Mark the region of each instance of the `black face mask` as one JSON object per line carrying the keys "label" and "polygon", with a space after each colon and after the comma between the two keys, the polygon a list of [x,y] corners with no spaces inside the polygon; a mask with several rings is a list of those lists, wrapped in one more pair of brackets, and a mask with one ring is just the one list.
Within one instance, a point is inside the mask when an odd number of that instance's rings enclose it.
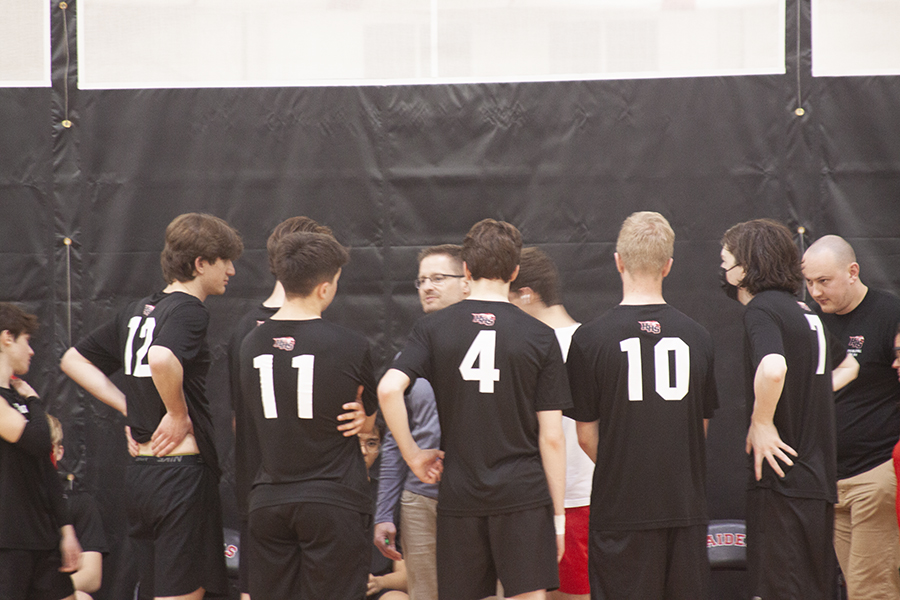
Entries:
{"label": "black face mask", "polygon": [[727,272],[734,268],[737,264],[730,269],[720,268],[720,285],[730,299],[737,301],[738,299],[738,287],[727,281]]}

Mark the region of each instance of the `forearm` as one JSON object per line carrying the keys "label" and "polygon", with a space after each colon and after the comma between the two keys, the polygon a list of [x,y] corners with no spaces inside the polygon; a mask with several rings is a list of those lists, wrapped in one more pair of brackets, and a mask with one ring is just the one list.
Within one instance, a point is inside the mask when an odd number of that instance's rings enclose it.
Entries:
{"label": "forearm", "polygon": [[60,366],[62,371],[70,378],[94,397],[118,411],[123,415],[127,415],[126,400],[124,393],[98,368],[84,357],[74,348],[70,348],[63,356]]}
{"label": "forearm", "polygon": [[592,422],[576,422],[576,428],[579,445],[591,460],[596,464],[597,458],[597,451],[599,439],[599,420]]}
{"label": "forearm", "polygon": [[408,463],[419,449],[411,433],[403,394],[409,383],[409,378],[403,373],[394,369],[389,369],[380,382],[378,388],[379,403],[382,414],[404,460]]}
{"label": "forearm", "polygon": [[26,418],[9,404],[6,399],[0,396],[0,438],[10,443],[16,444],[19,441],[28,422]]}
{"label": "forearm", "polygon": [[773,423],[775,412],[783,390],[787,370],[787,366],[784,357],[778,354],[772,354],[764,356],[756,370],[754,381],[754,405],[751,417],[752,422],[767,424]]}
{"label": "forearm", "polygon": [[407,576],[405,570],[399,571],[395,570],[395,571],[384,575],[374,576],[382,590],[396,590],[406,592],[408,589],[408,585]]}
{"label": "forearm", "polygon": [[173,416],[183,418],[188,416],[187,404],[184,396],[183,383],[184,372],[181,364],[177,357],[167,348],[159,346],[152,346],[148,353],[148,361],[153,382],[168,413]]}
{"label": "forearm", "polygon": [[838,391],[857,378],[859,372],[860,366],[857,360],[852,355],[847,354],[842,362],[834,369],[832,373],[833,391]]}
{"label": "forearm", "polygon": [[565,439],[561,424],[561,411],[543,411],[538,413],[539,419],[539,448],[544,471],[554,508],[554,515],[565,515],[565,480],[566,470]]}
{"label": "forearm", "polygon": [[92,593],[96,591],[100,588],[102,581],[102,553],[91,551],[83,551],[81,555],[81,568],[71,576],[73,584],[76,590]]}
{"label": "forearm", "polygon": [[393,510],[401,494],[408,469],[401,456],[392,434],[388,431],[383,442],[380,456],[381,462],[375,518],[374,523],[393,521]]}

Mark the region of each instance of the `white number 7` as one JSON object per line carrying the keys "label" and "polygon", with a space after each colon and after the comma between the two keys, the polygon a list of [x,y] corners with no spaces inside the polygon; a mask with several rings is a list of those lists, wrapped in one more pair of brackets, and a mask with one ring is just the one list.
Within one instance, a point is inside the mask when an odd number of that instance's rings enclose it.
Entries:
{"label": "white number 7", "polygon": [[[464,381],[479,381],[479,393],[494,393],[494,382],[500,381],[500,371],[494,367],[495,363],[496,331],[492,330],[481,330],[470,346],[458,368]],[[476,359],[479,363],[479,367],[474,367]]]}

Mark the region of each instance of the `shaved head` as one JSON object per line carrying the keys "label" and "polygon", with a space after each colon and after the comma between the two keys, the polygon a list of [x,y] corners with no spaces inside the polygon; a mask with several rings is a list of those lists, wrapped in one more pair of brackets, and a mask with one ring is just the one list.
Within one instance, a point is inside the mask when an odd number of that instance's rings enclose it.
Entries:
{"label": "shaved head", "polygon": [[834,235],[829,235],[821,238],[811,245],[804,254],[802,265],[804,275],[809,293],[825,313],[847,314],[856,308],[865,296],[868,288],[859,280],[859,267],[853,247],[841,237]]}
{"label": "shaved head", "polygon": [[815,256],[830,255],[837,265],[842,266],[848,266],[852,263],[856,263],[856,255],[851,245],[841,237],[836,235],[826,235],[815,242],[809,247],[804,255],[804,259],[808,256]]}

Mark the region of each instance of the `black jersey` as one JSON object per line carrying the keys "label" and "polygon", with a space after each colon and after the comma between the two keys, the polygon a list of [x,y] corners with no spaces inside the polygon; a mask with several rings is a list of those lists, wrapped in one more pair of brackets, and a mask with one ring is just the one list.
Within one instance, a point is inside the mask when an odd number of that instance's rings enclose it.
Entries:
{"label": "black jersey", "polygon": [[20,443],[12,444],[0,438],[0,548],[26,550],[51,550],[59,546],[60,539],[59,528],[71,522],[64,503],[63,488],[57,477],[49,455],[52,447],[49,426],[41,401],[37,397],[23,398],[13,390],[0,387],[0,394],[9,404],[37,426],[27,447]]}
{"label": "black jersey", "polygon": [[869,289],[863,300],[853,311],[845,315],[818,313],[826,327],[860,364],[859,377],[835,393],[835,417],[837,429],[837,478],[843,479],[865,472],[891,459],[893,448],[900,437],[900,386],[896,370],[892,368],[894,339],[900,316],[900,298],[879,290]]}
{"label": "black jersey", "polygon": [[445,453],[438,508],[439,513],[454,516],[486,516],[548,505],[551,501],[539,451],[537,411],[566,409],[572,406],[567,377],[555,331],[509,303],[467,299],[420,319],[414,327],[408,342],[392,366],[414,379],[420,377],[430,381],[434,389],[442,435],[441,446]]}
{"label": "black jersey", "polygon": [[599,439],[591,500],[591,528],[597,530],[632,530],[686,526],[707,523],[704,417],[710,419],[718,405],[711,337],[705,329],[672,306],[661,304],[636,306],[619,305],[574,332],[567,363],[574,408],[565,414],[581,422],[599,421]]}
{"label": "black jersey", "polygon": [[229,370],[230,398],[235,417],[235,444],[234,483],[236,500],[240,516],[246,517],[248,510],[248,498],[252,483],[260,464],[259,448],[251,416],[245,412],[245,404],[238,401],[240,393],[240,346],[246,335],[271,317],[279,309],[260,304],[242,317],[239,321],[229,342],[227,353]]}
{"label": "black jersey", "polygon": [[121,369],[125,376],[124,383],[128,414],[127,418],[133,438],[139,443],[148,442],[167,410],[152,380],[147,357],[150,347],[159,346],[169,349],[179,360],[183,368],[183,390],[198,447],[205,463],[212,468],[218,478],[219,470],[209,405],[206,395],[206,376],[211,361],[206,337],[209,315],[207,308],[198,298],[182,292],[158,293],[129,305],[111,321],[97,329],[75,346],[78,352],[108,375]]}
{"label": "black jersey", "polygon": [[372,513],[365,467],[357,436],[345,437],[337,428],[339,415],[344,413],[343,404],[355,400],[359,385],[363,386],[362,401],[366,414],[372,415],[377,408],[374,377],[368,340],[362,335],[321,319],[295,321],[269,320],[250,332],[243,341],[240,353],[241,402],[245,404],[243,413],[251,416],[260,445],[261,463],[250,494],[250,509],[299,502],[321,502],[367,513]]}
{"label": "black jersey", "polygon": [[83,492],[69,492],[66,497],[75,532],[83,551],[90,551],[107,554],[108,548],[102,519],[95,499],[90,494]]}
{"label": "black jersey", "polygon": [[840,362],[842,356],[835,357],[829,344],[826,330],[818,316],[794,296],[784,291],[768,290],[757,295],[748,303],[744,318],[746,337],[746,378],[748,423],[754,407],[754,380],[757,367],[764,356],[771,354],[783,355],[787,364],[787,371],[781,396],[774,415],[774,423],[782,440],[799,454],[792,458],[793,466],[782,465],[786,477],[780,479],[764,459],[761,482],[755,479],[752,453],[748,458],[750,488],[765,487],[789,497],[818,499],[836,503],[836,466],[834,409],[831,372],[834,361]]}

